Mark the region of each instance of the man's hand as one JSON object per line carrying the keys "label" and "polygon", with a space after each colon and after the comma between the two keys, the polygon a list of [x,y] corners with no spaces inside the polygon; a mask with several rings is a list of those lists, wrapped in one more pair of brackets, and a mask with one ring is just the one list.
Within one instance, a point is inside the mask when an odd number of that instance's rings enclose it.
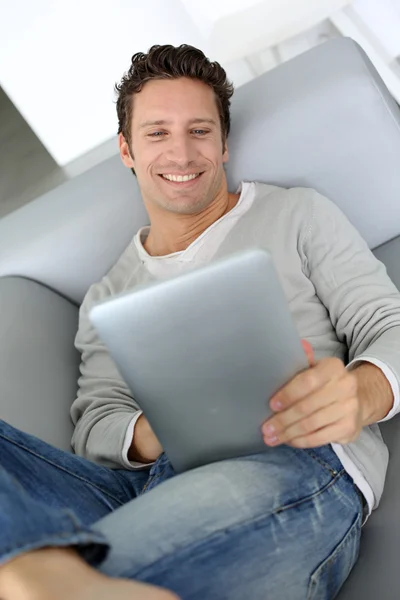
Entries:
{"label": "man's hand", "polygon": [[354,371],[348,371],[342,361],[336,358],[325,358],[315,363],[311,345],[303,340],[303,345],[311,367],[299,373],[270,399],[270,406],[276,414],[263,424],[262,428],[265,444],[275,446],[283,443],[300,448],[315,447],[335,442],[345,444],[355,440],[359,435],[363,426],[363,408],[358,391],[358,379]]}
{"label": "man's hand", "polygon": [[133,439],[128,454],[128,458],[130,461],[134,461],[146,464],[154,462],[163,451],[163,449],[158,439],[154,433],[146,417],[142,414],[138,419],[135,425]]}

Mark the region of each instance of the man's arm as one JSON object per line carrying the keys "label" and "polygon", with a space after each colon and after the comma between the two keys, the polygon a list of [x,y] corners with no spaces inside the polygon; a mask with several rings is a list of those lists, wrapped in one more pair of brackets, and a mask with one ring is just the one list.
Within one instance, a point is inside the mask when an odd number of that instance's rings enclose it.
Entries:
{"label": "man's arm", "polygon": [[358,394],[360,398],[362,426],[367,426],[380,421],[384,419],[390,411],[393,405],[394,399],[392,388],[388,380],[380,368],[371,363],[365,362],[360,362],[352,371],[356,378],[357,382]]}
{"label": "man's arm", "polygon": [[350,372],[341,360],[334,358],[325,358],[315,363],[311,346],[303,339],[303,344],[308,358],[310,367],[297,375],[271,399],[270,404],[276,414],[265,422],[262,429],[265,443],[273,447],[283,443],[301,448],[315,447],[331,443],[347,444],[357,439],[363,427],[381,420],[386,417],[392,407],[394,399],[392,387],[380,368],[370,363],[359,362]]}
{"label": "man's arm", "polygon": [[89,321],[88,314],[92,306],[111,295],[110,291],[103,281],[91,287],[80,309],[79,326],[75,341],[75,346],[81,354],[81,359],[78,395],[71,408],[71,417],[75,427],[72,440],[72,446],[77,454],[109,468],[128,468],[127,461],[123,454],[127,430],[133,419],[140,410],[107,350]]}
{"label": "man's arm", "polygon": [[132,462],[147,464],[154,462],[163,451],[162,447],[158,439],[154,433],[146,417],[142,413],[139,417],[135,425],[134,432],[128,454],[128,460]]}
{"label": "man's arm", "polygon": [[335,204],[316,192],[310,191],[312,195],[311,213],[302,238],[300,249],[304,271],[313,284],[317,295],[326,308],[339,340],[348,346],[348,361],[361,360],[365,357],[379,360],[390,368],[400,382],[400,292],[388,276],[385,266],[373,255],[364,239]]}
{"label": "man's arm", "polygon": [[384,265],[375,258],[358,232],[334,204],[315,192],[309,191],[313,194],[311,215],[302,240],[301,251],[305,272],[314,285],[316,293],[327,309],[338,338],[348,346],[350,361],[359,361],[348,369],[338,358],[325,358],[315,363],[311,358],[310,368],[299,374],[271,399],[270,404],[276,414],[262,426],[265,440],[270,446],[285,443],[300,447],[311,447],[334,442],[344,444],[355,440],[363,427],[385,418],[392,409],[394,398],[391,384],[381,369],[367,361],[372,359],[386,367],[393,377],[397,388],[400,380],[400,293],[388,276]]}

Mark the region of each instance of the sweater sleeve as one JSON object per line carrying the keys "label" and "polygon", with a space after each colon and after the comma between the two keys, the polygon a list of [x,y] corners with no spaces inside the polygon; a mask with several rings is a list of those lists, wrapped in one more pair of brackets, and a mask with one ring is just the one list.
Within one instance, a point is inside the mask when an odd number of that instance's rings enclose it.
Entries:
{"label": "sweater sleeve", "polygon": [[400,293],[388,275],[385,266],[373,255],[364,239],[335,204],[315,191],[310,206],[309,222],[302,244],[306,274],[314,285],[316,293],[327,309],[339,340],[347,345],[349,363],[355,359],[363,361],[363,356],[380,361],[389,367],[399,383],[400,379]]}
{"label": "sweater sleeve", "polygon": [[80,309],[78,330],[75,341],[75,346],[81,354],[80,374],[77,397],[71,408],[71,417],[75,427],[71,443],[75,453],[103,466],[111,468],[129,468],[123,456],[124,443],[127,431],[132,419],[139,410],[138,406],[104,345],[100,340],[88,317],[90,309],[97,303],[111,295],[105,280],[90,288]]}

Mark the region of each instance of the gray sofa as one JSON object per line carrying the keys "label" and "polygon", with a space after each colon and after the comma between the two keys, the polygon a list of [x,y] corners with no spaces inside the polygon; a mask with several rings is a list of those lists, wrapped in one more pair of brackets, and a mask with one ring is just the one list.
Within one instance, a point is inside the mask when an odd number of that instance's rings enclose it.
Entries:
{"label": "gray sofa", "polygon": [[[78,319],[78,307],[87,289],[111,267],[138,228],[148,221],[142,206],[135,178],[116,156],[2,219],[0,225],[0,418],[65,450],[70,450],[71,427],[69,408],[76,394],[79,357],[73,345]],[[379,259],[383,261],[395,283],[400,286],[400,185],[400,111],[362,50],[350,39],[337,39],[312,50],[237,89],[232,106],[233,123],[230,145],[231,158],[227,170],[232,191],[241,179],[265,181],[288,187],[296,185],[314,187],[336,202],[358,228]],[[397,564],[397,554],[400,550],[400,516],[396,514],[400,503],[400,421],[396,418],[381,427],[391,455],[386,487],[380,507],[372,516],[363,531],[359,561],[339,597],[343,600],[383,598],[387,600],[400,598],[400,570]]]}

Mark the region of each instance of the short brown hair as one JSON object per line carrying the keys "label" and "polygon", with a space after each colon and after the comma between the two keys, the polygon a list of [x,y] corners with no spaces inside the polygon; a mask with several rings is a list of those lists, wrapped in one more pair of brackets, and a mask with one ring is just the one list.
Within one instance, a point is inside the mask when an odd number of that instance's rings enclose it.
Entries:
{"label": "short brown hair", "polygon": [[115,90],[117,94],[118,133],[122,133],[129,146],[130,146],[132,112],[132,101],[133,95],[141,91],[144,84],[150,80],[163,79],[173,79],[184,77],[200,80],[212,88],[215,94],[220,119],[223,142],[227,139],[230,129],[230,99],[233,93],[233,84],[227,80],[226,72],[218,62],[211,62],[202,51],[190,45],[183,44],[177,47],[170,45],[153,45],[146,54],[139,52],[132,56],[130,69],[123,75],[120,83],[115,85]]}

